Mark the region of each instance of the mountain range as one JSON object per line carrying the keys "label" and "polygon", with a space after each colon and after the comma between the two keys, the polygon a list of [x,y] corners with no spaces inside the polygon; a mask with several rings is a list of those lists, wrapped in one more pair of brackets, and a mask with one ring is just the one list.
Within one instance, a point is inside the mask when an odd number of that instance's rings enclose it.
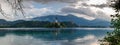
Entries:
{"label": "mountain range", "polygon": [[69,21],[74,23],[80,26],[110,26],[110,22],[108,21],[102,20],[100,19],[88,20],[81,17],[78,17],[71,14],[70,14],[66,16],[58,15],[51,15],[39,17],[37,17],[30,20],[37,21],[45,21],[54,22],[55,20],[56,17],[59,22]]}
{"label": "mountain range", "polygon": [[[55,21],[57,17],[58,22],[62,22],[63,24],[63,21],[66,25],[70,26],[71,25],[84,26],[106,26],[106,27],[110,26],[110,22],[104,20],[98,19],[92,20],[88,20],[81,17],[78,17],[70,14],[65,16],[61,15],[52,15],[37,17],[33,18],[28,21],[22,20],[11,21],[7,21],[3,19],[0,19],[0,26],[12,26],[10,25],[14,26],[13,25],[17,26],[18,24],[21,25],[27,25],[25,26],[29,25],[30,27],[31,24],[35,24],[37,25],[35,26],[40,26],[36,24],[38,24],[41,23],[39,24],[43,24],[44,21],[46,23],[55,22]],[[31,25],[33,26],[35,25]],[[29,23],[29,24],[28,25],[28,23]],[[72,23],[73,23],[73,24],[72,25]],[[45,24],[44,23],[44,25],[45,25]]]}

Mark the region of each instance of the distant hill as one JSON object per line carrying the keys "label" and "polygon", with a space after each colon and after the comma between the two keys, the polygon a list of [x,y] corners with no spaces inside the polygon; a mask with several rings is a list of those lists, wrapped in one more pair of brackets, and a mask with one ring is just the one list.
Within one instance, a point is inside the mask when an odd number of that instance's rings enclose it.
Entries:
{"label": "distant hill", "polygon": [[9,23],[9,22],[3,19],[0,19],[0,25],[8,25]]}
{"label": "distant hill", "polygon": [[51,15],[39,17],[37,17],[30,20],[37,21],[46,21],[53,22],[56,16],[58,18],[59,22],[70,21],[68,22],[73,22],[78,25],[81,26],[110,26],[110,22],[103,20],[99,19],[91,20],[87,20],[83,18],[74,16],[75,15],[68,14],[70,15],[65,16],[59,15]]}
{"label": "distant hill", "polygon": [[55,18],[57,18],[58,22],[62,23],[63,24],[67,27],[106,27],[110,26],[110,22],[104,20],[98,19],[93,20],[89,20],[79,17],[77,17],[73,15],[70,14],[66,16],[58,15],[52,15],[37,17],[33,18],[28,21],[22,20],[11,21],[7,21],[2,19],[0,19],[0,27],[46,27],[46,25],[51,25],[54,21],[55,23]]}
{"label": "distant hill", "polygon": [[[12,21],[8,21],[1,19],[0,22],[0,28],[4,28],[9,27],[16,28],[17,27],[18,28],[25,27],[23,28],[28,27],[41,27],[52,28],[50,27],[51,25],[53,29],[54,27],[53,22],[45,21],[28,21],[22,20]],[[74,23],[70,22],[58,22],[60,23],[65,26],[62,28],[69,27],[77,27],[79,26]],[[59,28],[58,26],[57,28]]]}

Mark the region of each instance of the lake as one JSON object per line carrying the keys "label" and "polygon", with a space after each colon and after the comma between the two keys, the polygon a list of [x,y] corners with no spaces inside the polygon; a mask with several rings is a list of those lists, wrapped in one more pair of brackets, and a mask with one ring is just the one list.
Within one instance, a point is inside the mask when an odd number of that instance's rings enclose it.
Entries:
{"label": "lake", "polygon": [[99,41],[98,40],[103,38],[103,36],[104,38],[107,32],[111,32],[114,30],[111,28],[66,28],[62,29],[58,28],[54,29],[56,28],[46,28],[48,29],[44,28],[4,28],[0,29],[0,45],[99,45]]}

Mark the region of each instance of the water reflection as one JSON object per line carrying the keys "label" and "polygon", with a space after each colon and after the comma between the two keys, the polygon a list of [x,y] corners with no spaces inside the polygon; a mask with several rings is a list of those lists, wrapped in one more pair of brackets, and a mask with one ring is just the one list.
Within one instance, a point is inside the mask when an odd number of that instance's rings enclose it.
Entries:
{"label": "water reflection", "polygon": [[79,29],[73,29],[69,30],[71,29],[67,30],[66,29],[64,30],[51,30],[53,31],[49,30],[48,31],[46,30],[41,31],[37,30],[28,30],[30,31],[26,30],[16,30],[12,31],[8,30],[4,30],[0,31],[0,44],[3,45],[99,45],[97,41],[99,39],[102,37],[104,37],[104,35],[110,30],[103,30],[105,29],[101,30],[97,29],[91,30],[81,29],[83,30]]}

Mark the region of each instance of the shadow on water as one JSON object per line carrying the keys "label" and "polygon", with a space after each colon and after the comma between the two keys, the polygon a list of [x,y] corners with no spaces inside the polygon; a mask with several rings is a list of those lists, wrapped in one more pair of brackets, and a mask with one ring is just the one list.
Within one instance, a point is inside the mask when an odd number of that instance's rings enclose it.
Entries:
{"label": "shadow on water", "polygon": [[43,31],[35,30],[0,30],[0,37],[3,37],[7,35],[12,35],[10,34],[20,36],[24,36],[28,35],[33,37],[34,38],[46,40],[73,40],[79,37],[82,38],[87,35],[90,35],[101,36],[105,35],[107,32],[111,32],[108,30],[99,30],[93,29],[95,30],[91,30],[81,29],[83,30],[79,29],[67,29],[69,30],[65,29],[61,29],[63,30],[41,30]]}

